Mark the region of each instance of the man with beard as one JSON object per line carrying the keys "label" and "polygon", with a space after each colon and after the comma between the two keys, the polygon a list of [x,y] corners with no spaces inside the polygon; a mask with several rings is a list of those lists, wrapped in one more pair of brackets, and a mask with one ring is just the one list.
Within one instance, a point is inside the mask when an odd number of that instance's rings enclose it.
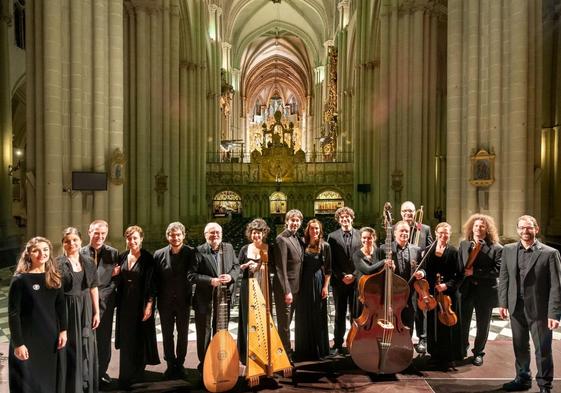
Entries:
{"label": "man with beard", "polygon": [[278,235],[275,242],[273,290],[277,317],[278,332],[286,352],[291,356],[292,350],[290,336],[290,326],[294,313],[294,308],[295,298],[298,294],[300,282],[300,277],[304,252],[303,240],[299,237],[297,233],[302,223],[303,217],[302,213],[298,209],[293,209],[286,213],[285,220],[285,225],[286,229]]}
{"label": "man with beard", "polygon": [[[175,377],[182,378],[185,374],[183,366],[187,351],[188,333],[192,291],[192,286],[188,278],[188,272],[193,269],[195,262],[195,250],[184,243],[186,233],[184,225],[179,222],[171,222],[166,229],[166,235],[169,245],[156,251],[154,255],[155,266],[154,273],[157,291],[157,305],[160,316],[163,340],[164,358],[167,363],[167,369],[164,374],[169,380]],[[174,350],[174,326],[177,330],[177,343]]]}
{"label": "man with beard", "polygon": [[558,327],[561,316],[561,259],[558,251],[540,242],[536,237],[539,232],[539,227],[535,218],[525,214],[517,220],[517,230],[520,240],[505,246],[502,253],[502,262],[499,277],[499,314],[502,319],[510,318],[512,333],[512,340],[515,357],[516,378],[502,386],[505,391],[519,391],[531,389],[532,379],[530,369],[530,346],[528,340],[530,334],[534,344],[537,369],[536,379],[542,393],[551,393],[554,373],[552,350],[552,331]]}

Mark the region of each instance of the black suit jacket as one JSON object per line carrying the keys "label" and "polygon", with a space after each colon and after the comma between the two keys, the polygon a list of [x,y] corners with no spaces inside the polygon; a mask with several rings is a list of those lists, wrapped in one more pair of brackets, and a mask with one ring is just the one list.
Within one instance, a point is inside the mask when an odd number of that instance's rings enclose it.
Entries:
{"label": "black suit jacket", "polygon": [[[425,224],[421,224],[421,230],[420,234],[418,247],[423,251],[424,250],[432,243],[433,239],[431,234],[431,230],[429,226]],[[411,230],[410,237],[410,241],[412,241],[417,231],[417,230],[414,226]]]}
{"label": "black suit jacket", "polygon": [[[211,279],[219,276],[216,262],[212,254],[210,245],[206,243],[197,247],[198,254],[195,259],[195,265],[193,271],[189,273],[190,281],[196,285],[193,302],[193,306],[196,312],[204,313],[212,311],[213,296],[214,288],[211,284]],[[238,260],[234,252],[232,244],[222,242],[220,246],[222,250],[222,258],[224,269],[222,274],[228,274],[232,277],[232,281],[228,284],[228,288],[231,294],[235,287],[235,283],[239,275],[240,270]]]}
{"label": "black suit jacket", "polygon": [[286,229],[276,237],[276,248],[274,256],[275,268],[274,279],[277,285],[280,285],[285,295],[289,293],[296,294],[299,292],[300,278],[304,251],[302,239],[298,237],[294,238],[289,230]]}
{"label": "black suit jacket", "polygon": [[[396,267],[395,270],[395,274],[396,274],[408,281],[413,273],[411,262],[415,261],[416,264],[420,263],[421,259],[421,249],[418,247],[408,243],[404,250],[405,256],[409,258],[403,266],[399,265],[397,257],[397,244],[394,240],[391,244],[392,254],[392,259]],[[384,261],[386,256],[386,246],[384,243],[378,250],[378,260],[382,262]],[[380,264],[380,268],[383,268],[383,264],[384,263]]]}
{"label": "black suit jacket", "polygon": [[351,229],[352,237],[350,248],[350,255],[347,256],[346,251],[346,246],[343,234],[343,230],[339,229],[329,234],[327,241],[331,249],[332,273],[331,283],[342,283],[343,276],[347,274],[353,274],[355,269],[353,262],[353,256],[357,250],[359,250],[361,246],[360,231],[354,228]]}
{"label": "black suit jacket", "polygon": [[[180,250],[179,255],[183,266],[178,267],[178,270],[172,269],[171,258],[171,246],[169,245],[154,252],[155,269],[154,267],[154,276],[156,287],[156,293],[159,308],[165,307],[176,303],[180,306],[185,306],[190,307],[192,295],[192,285],[189,279],[189,273],[193,271],[195,264],[196,253],[194,248],[187,245],[183,245]],[[177,277],[178,273],[181,277]]]}
{"label": "black suit jacket", "polygon": [[[484,242],[479,252],[473,265],[473,280],[475,280],[479,283],[496,290],[498,286],[498,278],[501,266],[503,247],[499,244],[492,244]],[[460,259],[464,268],[466,266],[469,259],[469,250],[471,242],[467,240],[460,241],[459,251],[460,253]]]}
{"label": "black suit jacket", "polygon": [[[97,271],[99,296],[100,314],[102,314],[106,307],[107,300],[111,295],[115,293],[116,283],[116,278],[112,276],[114,266],[119,264],[119,254],[118,250],[110,246],[103,244],[97,254]],[[95,267],[95,252],[93,248],[88,245],[81,248],[80,253],[82,256],[87,257],[93,261]]]}
{"label": "black suit jacket", "polygon": [[[561,260],[559,251],[537,241],[532,255],[527,273],[524,280],[521,284],[524,288],[524,299],[525,309],[528,317],[534,320],[544,320],[548,318],[557,320],[561,319]],[[510,315],[514,313],[519,291],[518,284],[518,250],[521,242],[505,245],[502,255],[502,262],[499,279],[499,307],[508,308]]]}

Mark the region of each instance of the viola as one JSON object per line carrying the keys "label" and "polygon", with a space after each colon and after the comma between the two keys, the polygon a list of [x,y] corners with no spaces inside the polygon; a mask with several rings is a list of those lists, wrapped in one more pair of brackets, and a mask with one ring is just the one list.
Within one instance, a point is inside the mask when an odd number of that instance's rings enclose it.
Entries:
{"label": "viola", "polygon": [[[439,308],[438,313],[438,319],[443,325],[451,327],[457,324],[457,316],[452,309],[452,301],[450,296],[446,295],[445,296],[443,292],[439,292],[436,296]],[[436,285],[439,285],[441,282],[441,275],[437,273],[436,280]]]}
{"label": "viola", "polygon": [[415,281],[413,285],[415,290],[417,293],[417,304],[419,309],[424,311],[428,311],[432,310],[437,307],[437,302],[435,298],[430,294],[430,285],[426,279],[420,279]]}

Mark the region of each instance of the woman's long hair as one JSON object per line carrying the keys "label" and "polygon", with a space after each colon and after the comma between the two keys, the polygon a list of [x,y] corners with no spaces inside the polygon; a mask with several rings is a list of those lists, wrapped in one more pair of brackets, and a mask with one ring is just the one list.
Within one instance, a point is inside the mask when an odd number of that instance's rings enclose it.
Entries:
{"label": "woman's long hair", "polygon": [[[315,253],[320,253],[321,244],[323,240],[323,228],[322,224],[319,220],[315,219],[311,219],[307,224],[306,228],[304,232],[304,239],[306,246],[306,252]],[[315,223],[318,224],[320,229],[319,238],[317,244],[310,244],[311,238],[310,233],[310,225]]]}
{"label": "woman's long hair", "polygon": [[20,257],[16,267],[15,274],[30,272],[31,266],[31,253],[36,247],[37,249],[39,243],[46,243],[49,248],[49,259],[45,264],[45,270],[46,288],[61,288],[61,276],[56,267],[53,256],[53,248],[51,242],[47,239],[43,237],[34,237],[28,241]]}

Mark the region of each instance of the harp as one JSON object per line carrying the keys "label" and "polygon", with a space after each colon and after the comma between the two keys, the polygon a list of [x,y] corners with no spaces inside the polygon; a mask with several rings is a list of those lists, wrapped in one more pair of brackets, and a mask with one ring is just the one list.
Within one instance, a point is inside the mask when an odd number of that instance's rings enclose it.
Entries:
{"label": "harp", "polygon": [[248,348],[247,355],[245,376],[250,387],[258,385],[260,376],[272,377],[274,372],[282,372],[286,378],[292,375],[292,366],[278,334],[278,332],[273,322],[270,311],[268,256],[267,251],[261,250],[261,287],[256,278],[249,278],[248,283],[249,295],[247,337]]}

